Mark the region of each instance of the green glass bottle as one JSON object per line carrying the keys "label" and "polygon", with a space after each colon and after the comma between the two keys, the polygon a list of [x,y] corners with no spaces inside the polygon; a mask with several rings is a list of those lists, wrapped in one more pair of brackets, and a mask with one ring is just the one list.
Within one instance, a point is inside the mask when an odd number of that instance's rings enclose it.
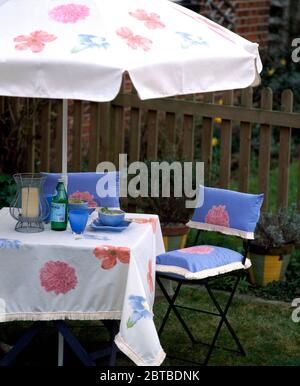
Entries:
{"label": "green glass bottle", "polygon": [[66,230],[68,222],[68,197],[65,189],[64,180],[59,178],[56,188],[56,194],[52,197],[51,208],[51,229],[55,231],[62,231]]}

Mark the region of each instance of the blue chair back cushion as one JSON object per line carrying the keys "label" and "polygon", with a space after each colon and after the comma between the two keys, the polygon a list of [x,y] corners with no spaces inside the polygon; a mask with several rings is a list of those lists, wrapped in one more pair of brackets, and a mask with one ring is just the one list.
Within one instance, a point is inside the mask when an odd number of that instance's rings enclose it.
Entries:
{"label": "blue chair back cushion", "polygon": [[250,268],[251,264],[248,258],[243,265],[244,256],[237,252],[226,248],[208,245],[200,245],[168,252],[157,256],[156,263],[156,271],[159,272],[168,273],[171,275],[178,275],[187,279],[195,280],[215,276],[237,270]]}
{"label": "blue chair back cushion", "polygon": [[193,216],[187,225],[190,227],[205,230],[217,231],[226,234],[238,236],[247,239],[254,239],[254,231],[260,215],[260,209],[263,201],[264,195],[259,193],[258,195],[252,194],[242,193],[234,191],[222,189],[205,187],[200,187],[200,189],[204,189],[203,205],[196,208]]}
{"label": "blue chair back cushion", "polygon": [[[119,208],[120,206],[119,196],[120,188],[120,177],[119,172],[95,173],[97,172],[81,172],[79,173],[68,173],[68,182],[67,191],[69,198],[79,198],[88,201],[90,207],[106,207]],[[44,186],[44,194],[54,194],[58,180],[63,174],[56,173],[42,173],[40,174],[47,177]]]}

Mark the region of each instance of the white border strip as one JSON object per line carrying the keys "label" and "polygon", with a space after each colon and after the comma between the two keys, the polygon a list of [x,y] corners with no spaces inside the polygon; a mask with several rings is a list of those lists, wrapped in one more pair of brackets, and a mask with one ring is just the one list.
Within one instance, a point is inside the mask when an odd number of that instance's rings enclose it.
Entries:
{"label": "white border strip", "polygon": [[161,364],[164,360],[166,356],[165,352],[161,349],[154,360],[150,363],[145,361],[131,349],[121,336],[120,333],[115,337],[115,343],[120,350],[126,355],[138,366],[160,366]]}
{"label": "white border strip", "polygon": [[63,320],[104,320],[108,319],[119,320],[121,319],[122,311],[110,311],[106,312],[104,311],[92,313],[86,312],[65,312],[58,312],[46,313],[42,312],[38,313],[6,313],[0,313],[0,322],[23,321],[40,321]]}
{"label": "white border strip", "polygon": [[185,225],[191,228],[193,228],[210,231],[215,231],[220,232],[227,235],[238,236],[245,239],[249,239],[253,240],[254,238],[254,232],[248,232],[233,228],[226,227],[218,225],[211,224],[194,221],[191,220]]}
{"label": "white border strip", "polygon": [[156,269],[157,272],[170,273],[177,274],[187,279],[192,280],[197,280],[220,275],[226,273],[237,270],[250,268],[252,264],[250,260],[247,258],[244,266],[241,262],[236,262],[218,267],[212,268],[197,272],[191,272],[184,268],[176,266],[161,265],[157,264]]}

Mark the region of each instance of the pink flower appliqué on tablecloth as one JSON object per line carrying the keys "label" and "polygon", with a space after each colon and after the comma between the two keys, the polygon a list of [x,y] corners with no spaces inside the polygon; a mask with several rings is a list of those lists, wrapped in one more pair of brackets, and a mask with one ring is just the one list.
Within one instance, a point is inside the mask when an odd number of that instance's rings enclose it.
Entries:
{"label": "pink flower appliqu\u00e9 on tablecloth", "polygon": [[145,224],[149,223],[151,225],[153,233],[155,234],[157,225],[157,218],[135,218],[130,221],[132,221],[139,224]]}
{"label": "pink flower appliqu\u00e9 on tablecloth", "polygon": [[44,31],[34,31],[27,35],[20,35],[14,38],[14,42],[19,43],[15,45],[15,49],[18,50],[24,50],[31,49],[32,53],[37,53],[41,52],[44,48],[46,43],[54,41],[57,37]]}
{"label": "pink flower appliqu\u00e9 on tablecloth", "polygon": [[154,291],[154,287],[152,273],[152,261],[153,260],[149,259],[148,266],[147,277],[147,281],[149,288],[150,292],[153,293]]}
{"label": "pink flower appliqu\u00e9 on tablecloth", "polygon": [[85,5],[77,4],[69,3],[71,4],[60,5],[55,7],[49,11],[49,14],[50,18],[58,22],[67,23],[73,23],[73,24],[80,20],[82,20],[89,16],[89,8]]}
{"label": "pink flower appliqu\u00e9 on tablecloth", "polygon": [[141,9],[138,9],[134,12],[129,12],[130,15],[136,18],[141,21],[144,21],[145,26],[150,29],[165,28],[165,25],[161,22],[160,17],[158,14],[152,12],[148,14],[145,10]]}
{"label": "pink flower appliqu\u00e9 on tablecloth", "polygon": [[121,37],[122,38],[127,40],[127,44],[130,48],[135,49],[141,48],[145,51],[149,51],[150,50],[150,46],[148,45],[153,44],[151,40],[145,37],[138,35],[134,35],[134,34],[130,29],[126,27],[122,27],[116,31],[117,35]]}
{"label": "pink flower appliqu\u00e9 on tablecloth", "polygon": [[229,215],[227,211],[225,205],[221,205],[217,206],[213,206],[208,212],[205,218],[205,222],[209,224],[217,225],[227,227],[229,227]]}
{"label": "pink flower appliqu\u00e9 on tablecloth", "polygon": [[179,250],[178,252],[182,253],[195,254],[208,254],[215,250],[214,249],[214,248],[210,246],[195,246],[191,247],[185,248]]}
{"label": "pink flower appliqu\u00e9 on tablecloth", "polygon": [[59,261],[49,261],[40,269],[40,278],[41,286],[48,292],[53,291],[56,295],[61,294],[65,294],[76,287],[78,281],[77,278],[75,269],[66,263]]}
{"label": "pink flower appliqu\u00e9 on tablecloth", "polygon": [[102,260],[101,267],[104,269],[109,269],[113,268],[116,264],[118,259],[121,263],[128,264],[130,260],[130,249],[126,247],[119,247],[108,245],[101,245],[103,246],[96,247],[93,252],[96,258],[100,260]]}
{"label": "pink flower appliqu\u00e9 on tablecloth", "polygon": [[94,196],[90,193],[87,191],[83,192],[77,191],[69,195],[69,198],[72,199],[78,199],[89,202],[88,203],[88,206],[91,207],[97,207],[97,203],[94,200]]}

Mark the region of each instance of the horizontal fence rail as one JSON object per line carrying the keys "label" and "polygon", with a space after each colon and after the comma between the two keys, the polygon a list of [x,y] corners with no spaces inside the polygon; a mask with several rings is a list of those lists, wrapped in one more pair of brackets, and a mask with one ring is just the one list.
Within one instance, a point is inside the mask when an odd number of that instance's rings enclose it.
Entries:
{"label": "horizontal fence rail", "polygon": [[[253,191],[265,193],[264,210],[271,206],[284,207],[288,205],[290,183],[289,179],[291,162],[298,165],[297,194],[295,198],[299,212],[300,210],[300,114],[293,111],[293,92],[286,89],[282,94],[280,111],[273,109],[273,96],[271,88],[263,89],[259,100],[253,101],[253,89],[249,88],[241,91],[227,91],[223,93],[210,93],[183,98],[156,99],[141,101],[136,94],[122,94],[110,103],[103,103],[76,101],[69,101],[69,130],[68,135],[69,149],[68,158],[70,171],[95,171],[98,163],[102,161],[112,161],[118,166],[119,153],[127,153],[130,162],[148,159],[170,160],[183,159],[187,161],[198,160],[205,162],[205,184],[227,188],[233,188],[243,192]],[[13,98],[0,97],[0,116],[8,111],[11,116],[22,104],[33,113],[23,125],[22,134],[27,145],[26,160],[22,171],[60,171],[62,162],[61,152],[62,138],[62,101]],[[278,169],[276,187],[277,200],[275,204],[270,202],[271,176],[272,169]]]}

